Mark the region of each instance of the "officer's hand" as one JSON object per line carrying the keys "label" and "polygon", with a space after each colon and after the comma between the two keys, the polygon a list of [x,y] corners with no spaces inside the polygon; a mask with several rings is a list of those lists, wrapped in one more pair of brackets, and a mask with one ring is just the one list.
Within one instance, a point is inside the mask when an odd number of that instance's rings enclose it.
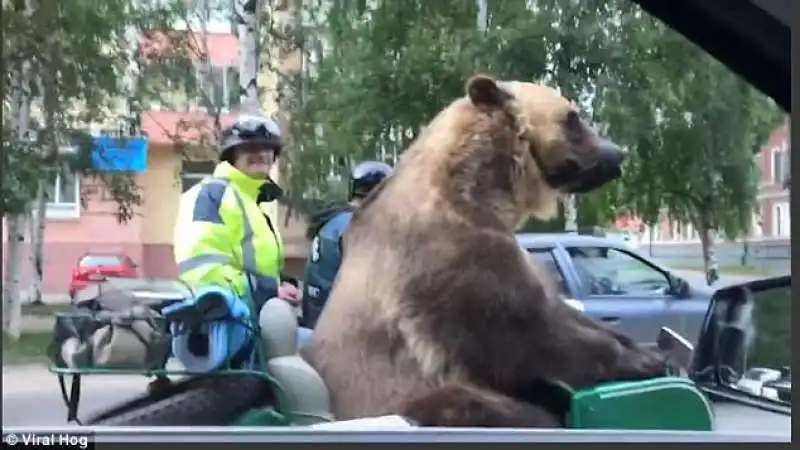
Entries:
{"label": "officer's hand", "polygon": [[299,304],[301,295],[299,289],[295,286],[287,282],[283,282],[278,289],[278,297],[285,300],[294,305]]}

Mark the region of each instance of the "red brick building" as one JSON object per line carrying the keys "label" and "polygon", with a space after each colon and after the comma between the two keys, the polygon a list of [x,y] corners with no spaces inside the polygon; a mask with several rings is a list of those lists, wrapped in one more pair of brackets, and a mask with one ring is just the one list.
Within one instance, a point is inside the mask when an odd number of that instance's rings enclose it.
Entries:
{"label": "red brick building", "polygon": [[[790,143],[789,126],[788,122],[772,131],[766,143],[755,157],[760,171],[760,179],[758,197],[759,209],[753,216],[753,223],[749,240],[788,240],[791,236],[790,197],[788,182],[790,175]],[[700,242],[697,233],[690,224],[678,224],[666,218],[652,231],[652,241],[658,243],[685,243]],[[649,241],[651,237],[648,229],[640,237],[641,242]]]}

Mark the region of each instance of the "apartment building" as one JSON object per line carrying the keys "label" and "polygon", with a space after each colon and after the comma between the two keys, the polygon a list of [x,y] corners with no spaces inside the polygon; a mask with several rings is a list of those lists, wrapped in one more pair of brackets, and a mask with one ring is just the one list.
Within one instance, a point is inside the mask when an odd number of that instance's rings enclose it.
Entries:
{"label": "apartment building", "polygon": [[[136,136],[125,149],[115,149],[119,153],[126,153],[127,171],[133,173],[143,202],[127,223],[119,224],[115,213],[117,208],[103,184],[67,171],[54,178],[50,191],[46,214],[44,277],[45,294],[65,294],[74,265],[83,254],[93,252],[123,252],[138,264],[141,275],[149,277],[174,277],[176,273],[172,252],[174,222],[180,195],[211,172],[215,163],[215,156],[202,142],[204,136],[210,136],[212,121],[203,107],[197,93],[175,83],[163,82],[159,87],[160,95],[147,101],[146,106],[137,116]],[[214,101],[223,125],[231,121],[239,101],[238,41],[228,25],[201,35],[195,32],[193,38],[204,41],[211,68],[211,77],[201,77],[197,58],[186,61],[186,72],[195,76],[196,85]],[[287,217],[286,208],[275,204],[270,212],[274,223],[279,224],[287,257],[287,271],[297,275],[302,268],[307,251],[303,220]],[[277,114],[277,104],[275,98],[276,74],[263,73],[259,81],[266,88],[262,101],[262,110],[266,115]],[[159,51],[158,33],[140,41],[140,52]],[[96,128],[93,132],[101,139],[121,134],[130,136],[130,130]],[[29,267],[23,265],[23,283],[30,279]],[[139,75],[145,79],[156,76],[146,70]],[[273,176],[279,182],[280,172]]]}
{"label": "apartment building", "polygon": [[[758,190],[758,207],[753,216],[751,231],[748,241],[768,240],[780,241],[791,239],[790,194],[788,183],[790,178],[790,146],[789,123],[787,122],[772,131],[767,141],[755,158],[760,174],[760,180]],[[658,225],[652,228],[645,228],[640,237],[641,242],[661,243],[699,243],[699,236],[692,225],[674,222],[665,217]]]}

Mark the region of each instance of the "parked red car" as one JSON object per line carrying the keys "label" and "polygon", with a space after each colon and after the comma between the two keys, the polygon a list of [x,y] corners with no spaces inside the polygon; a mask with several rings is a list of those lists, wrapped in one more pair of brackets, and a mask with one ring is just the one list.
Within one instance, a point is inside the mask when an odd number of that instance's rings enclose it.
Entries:
{"label": "parked red car", "polygon": [[139,276],[137,269],[138,265],[127,255],[119,253],[87,253],[80,257],[72,273],[72,277],[69,286],[69,295],[71,300],[75,298],[76,293],[88,285],[104,281],[106,277],[129,277],[134,278]]}

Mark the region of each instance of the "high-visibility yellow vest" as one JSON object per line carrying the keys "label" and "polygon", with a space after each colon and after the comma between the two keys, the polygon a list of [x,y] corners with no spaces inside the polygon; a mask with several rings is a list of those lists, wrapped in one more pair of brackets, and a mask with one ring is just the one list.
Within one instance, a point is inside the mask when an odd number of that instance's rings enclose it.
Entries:
{"label": "high-visibility yellow vest", "polygon": [[250,177],[226,162],[218,164],[212,176],[205,179],[184,193],[181,198],[174,233],[174,254],[180,279],[191,284],[213,284],[232,287],[239,295],[247,295],[252,287],[253,277],[270,277],[277,283],[284,263],[283,245],[279,232],[256,202],[260,188],[267,181]]}

